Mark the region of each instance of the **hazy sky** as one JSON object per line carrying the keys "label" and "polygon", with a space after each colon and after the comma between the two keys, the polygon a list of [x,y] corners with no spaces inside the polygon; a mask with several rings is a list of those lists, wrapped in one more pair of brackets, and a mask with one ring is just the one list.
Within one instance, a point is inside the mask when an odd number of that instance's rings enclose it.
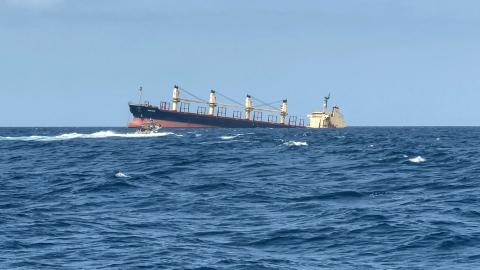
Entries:
{"label": "hazy sky", "polygon": [[172,85],[176,83],[206,99],[212,88],[243,102],[246,92],[265,100],[272,101],[288,98],[290,113],[302,116],[322,106],[322,96],[332,92],[332,103],[340,106],[349,125],[480,125],[480,0],[433,0],[267,1],[95,0],[0,0],[0,126],[125,126],[130,118],[127,102],[137,98],[137,87],[143,85],[146,98],[154,103],[171,98]]}

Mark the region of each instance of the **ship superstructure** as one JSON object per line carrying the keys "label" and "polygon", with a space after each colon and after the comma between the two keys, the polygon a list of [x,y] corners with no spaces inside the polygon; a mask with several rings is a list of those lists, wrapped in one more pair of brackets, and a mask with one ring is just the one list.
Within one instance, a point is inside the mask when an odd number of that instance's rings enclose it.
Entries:
{"label": "ship superstructure", "polygon": [[328,102],[330,98],[330,94],[324,98],[324,102],[323,111],[317,112],[312,112],[309,116],[308,114],[309,121],[308,128],[342,128],[346,127],[346,124],[338,106],[333,106],[331,113],[328,110]]}
{"label": "ship superstructure", "polygon": [[[303,128],[307,127],[304,120],[288,113],[288,108],[287,99],[270,103],[261,101],[261,100],[250,95],[246,95],[245,102],[246,103],[242,104],[214,90],[210,90],[209,100],[204,100],[181,88],[176,84],[173,89],[172,98],[171,102],[162,102],[157,106],[143,100],[143,90],[140,86],[140,98],[139,102],[129,102],[130,111],[133,115],[133,120],[128,123],[128,127],[141,129],[146,126],[153,125],[164,128],[210,128],[214,127],[235,128],[252,128],[256,127],[271,128]],[[308,116],[310,120],[308,127],[315,128],[325,128],[346,127],[338,107],[334,106],[331,113],[328,112],[327,102],[330,97],[325,99],[324,112],[315,112]],[[234,104],[230,104],[217,100],[217,97],[228,100]],[[273,107],[273,105],[279,103],[279,107]],[[185,93],[189,98],[182,97]]]}

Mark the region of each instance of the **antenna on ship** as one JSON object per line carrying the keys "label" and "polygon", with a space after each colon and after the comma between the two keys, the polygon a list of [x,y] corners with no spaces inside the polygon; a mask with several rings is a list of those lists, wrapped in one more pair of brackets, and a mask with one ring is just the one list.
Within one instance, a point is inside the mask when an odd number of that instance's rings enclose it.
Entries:
{"label": "antenna on ship", "polygon": [[328,110],[328,101],[330,98],[330,94],[329,92],[328,96],[324,97],[324,112],[327,112]]}
{"label": "antenna on ship", "polygon": [[139,99],[140,97],[139,103],[142,104],[143,94],[143,89],[141,85],[139,88]]}

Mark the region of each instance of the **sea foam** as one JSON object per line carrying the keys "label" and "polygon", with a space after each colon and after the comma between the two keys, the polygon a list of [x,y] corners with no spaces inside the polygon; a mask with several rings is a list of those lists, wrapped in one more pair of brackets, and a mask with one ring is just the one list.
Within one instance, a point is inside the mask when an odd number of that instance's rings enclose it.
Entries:
{"label": "sea foam", "polygon": [[308,146],[308,143],[303,141],[290,141],[283,143],[283,144],[290,147],[293,146]]}
{"label": "sea foam", "polygon": [[76,133],[67,133],[59,135],[49,136],[44,136],[36,135],[28,136],[8,137],[4,137],[0,136],[0,140],[19,141],[58,141],[76,139],[94,139],[114,137],[127,138],[136,138],[157,137],[161,137],[171,135],[175,133],[169,132],[162,132],[145,134],[135,133],[117,133],[113,131],[100,131],[93,133],[88,134]]}
{"label": "sea foam", "polygon": [[229,140],[234,139],[238,137],[244,135],[242,134],[238,134],[234,135],[228,135],[220,136],[220,139],[225,140]]}
{"label": "sea foam", "polygon": [[416,156],[418,157],[410,158],[409,160],[410,162],[415,163],[421,163],[426,162],[426,159],[425,158],[421,156]]}
{"label": "sea foam", "polygon": [[119,173],[118,171],[115,175],[115,177],[120,178],[129,178],[129,176],[125,174],[124,173],[119,171]]}

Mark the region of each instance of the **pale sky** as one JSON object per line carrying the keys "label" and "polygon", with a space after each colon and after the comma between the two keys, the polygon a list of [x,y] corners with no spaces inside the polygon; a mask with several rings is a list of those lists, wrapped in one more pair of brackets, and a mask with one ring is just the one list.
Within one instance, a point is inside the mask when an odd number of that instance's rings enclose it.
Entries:
{"label": "pale sky", "polygon": [[147,99],[154,103],[170,99],[173,85],[177,84],[207,99],[210,89],[215,89],[243,103],[247,93],[267,101],[289,98],[289,113],[303,117],[322,106],[322,97],[331,92],[331,103],[339,105],[349,125],[480,125],[480,1],[427,0],[261,1],[101,0],[0,0],[0,126],[125,126],[130,117],[127,102],[137,98],[137,88],[142,85]]}

